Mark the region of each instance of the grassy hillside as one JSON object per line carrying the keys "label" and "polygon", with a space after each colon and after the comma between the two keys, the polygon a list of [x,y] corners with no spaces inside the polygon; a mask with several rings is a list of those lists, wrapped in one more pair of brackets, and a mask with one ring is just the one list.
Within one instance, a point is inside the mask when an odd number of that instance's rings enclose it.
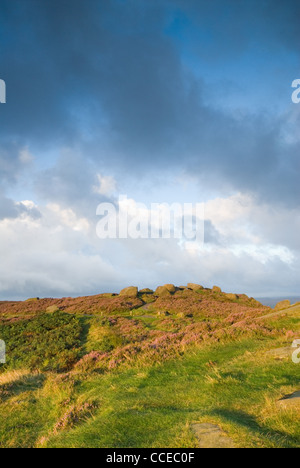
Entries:
{"label": "grassy hillside", "polygon": [[299,364],[294,364],[290,355],[278,356],[272,350],[291,346],[294,339],[300,338],[299,306],[275,312],[244,295],[225,294],[218,290],[177,288],[175,292],[160,291],[156,294],[146,290],[130,297],[118,295],[101,295],[87,298],[30,300],[22,303],[11,302],[0,303],[0,338],[7,344],[7,363],[0,366],[0,447],[198,447],[198,441],[192,429],[192,423],[205,422],[217,424],[227,433],[238,447],[300,447],[299,408],[283,408],[277,403],[281,398],[299,389]]}

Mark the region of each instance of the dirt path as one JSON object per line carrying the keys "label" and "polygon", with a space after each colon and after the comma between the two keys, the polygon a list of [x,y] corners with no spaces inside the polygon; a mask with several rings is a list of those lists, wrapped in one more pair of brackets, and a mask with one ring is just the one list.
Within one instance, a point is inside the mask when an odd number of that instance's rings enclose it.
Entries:
{"label": "dirt path", "polygon": [[297,314],[297,311],[300,315],[300,306],[298,305],[294,305],[296,306],[291,306],[290,308],[281,310],[279,311],[273,312],[269,314],[259,317],[255,318],[255,320],[267,319],[269,318],[276,317],[279,315],[287,316],[291,315],[296,312]]}

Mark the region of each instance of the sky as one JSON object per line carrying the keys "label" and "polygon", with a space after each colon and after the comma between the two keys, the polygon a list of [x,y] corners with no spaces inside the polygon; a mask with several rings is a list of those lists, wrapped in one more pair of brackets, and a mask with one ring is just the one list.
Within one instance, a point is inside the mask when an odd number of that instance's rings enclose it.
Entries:
{"label": "sky", "polygon": [[[126,286],[153,287],[166,283],[181,285],[193,282],[209,287],[218,284],[224,291],[244,293],[257,297],[300,296],[300,213],[299,209],[300,105],[292,102],[292,82],[300,77],[300,4],[298,0],[96,0],[0,0],[0,78],[6,82],[6,104],[0,104],[0,300],[87,295],[118,291]],[[97,235],[97,206],[101,203],[117,204],[120,195],[126,195],[133,211],[143,202],[149,211],[152,203],[199,203],[205,206],[204,244],[187,248],[185,243],[177,239],[100,239]]]}

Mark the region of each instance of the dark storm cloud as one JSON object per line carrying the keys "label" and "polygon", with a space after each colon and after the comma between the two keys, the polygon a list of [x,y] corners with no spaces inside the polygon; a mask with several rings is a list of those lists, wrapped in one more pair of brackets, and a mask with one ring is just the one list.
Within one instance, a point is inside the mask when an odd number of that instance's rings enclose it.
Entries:
{"label": "dark storm cloud", "polygon": [[[64,146],[80,148],[86,158],[93,158],[96,165],[114,164],[131,172],[141,173],[142,169],[168,170],[172,165],[185,167],[193,173],[213,175],[215,184],[225,181],[239,190],[249,190],[266,199],[297,204],[299,199],[298,168],[299,143],[289,144],[282,141],[282,128],[285,123],[278,117],[251,116],[234,117],[229,113],[208,107],[204,100],[205,87],[203,81],[184,66],[183,46],[188,47],[208,63],[223,63],[227,60],[238,59],[255,46],[267,57],[283,49],[299,58],[299,2],[250,1],[246,2],[167,1],[157,2],[74,0],[1,0],[1,77],[7,81],[8,101],[0,115],[0,136],[18,140],[19,145],[31,144],[43,148]],[[43,186],[51,193],[51,183]],[[256,66],[254,53],[250,66]],[[9,151],[3,140],[2,151]]]}
{"label": "dark storm cloud", "polygon": [[35,185],[38,195],[48,202],[58,204],[72,209],[79,215],[89,218],[94,219],[95,215],[95,208],[100,203],[110,201],[106,196],[99,193],[96,189],[99,185],[97,174],[94,163],[79,155],[69,151],[64,151],[55,167],[40,172],[35,182]]}
{"label": "dark storm cloud", "polygon": [[[264,50],[268,53],[279,48],[285,47],[289,50],[293,49],[299,55],[299,42],[300,36],[298,19],[300,14],[300,3],[296,0],[289,0],[285,2],[270,0],[245,0],[241,1],[233,0],[213,0],[209,2],[196,0],[170,0],[169,5],[177,5],[177,11],[174,16],[181,25],[181,30],[185,23],[189,28],[194,27],[198,28],[198,42],[194,41],[194,49],[205,55],[208,60],[227,58],[237,57],[247,49],[250,45],[256,43],[257,51]],[[203,48],[199,39],[203,38],[205,33],[209,35],[209,39]],[[185,15],[186,23],[180,21],[180,12]]]}
{"label": "dark storm cloud", "polygon": [[16,181],[19,172],[21,168],[22,164],[20,160],[20,147],[18,142],[13,143],[6,140],[2,139],[0,146],[0,181],[3,184],[8,184]]}

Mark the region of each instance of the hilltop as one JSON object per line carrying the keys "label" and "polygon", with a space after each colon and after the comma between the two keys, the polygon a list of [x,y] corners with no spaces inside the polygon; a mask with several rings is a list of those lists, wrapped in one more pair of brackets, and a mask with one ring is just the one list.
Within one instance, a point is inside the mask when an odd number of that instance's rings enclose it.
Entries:
{"label": "hilltop", "polygon": [[7,321],[17,320],[21,318],[31,318],[43,312],[58,309],[67,313],[90,315],[123,315],[140,312],[143,307],[151,310],[156,313],[167,312],[184,316],[193,314],[198,317],[202,314],[208,315],[210,309],[213,314],[225,316],[234,312],[243,314],[258,315],[269,309],[254,299],[242,294],[231,294],[223,293],[219,287],[208,289],[196,284],[191,284],[187,286],[177,287],[169,284],[164,286],[160,286],[154,291],[147,288],[138,291],[138,287],[129,287],[122,290],[120,294],[106,293],[93,296],[57,299],[49,298],[42,299],[38,298],[31,298],[23,302],[13,301],[0,302],[0,321]]}
{"label": "hilltop", "polygon": [[300,337],[299,317],[300,307],[283,302],[274,310],[243,294],[224,293],[217,286],[210,289],[192,283],[178,288],[170,284],[158,287],[155,291],[130,287],[117,294],[104,294],[88,297],[53,299],[33,298],[23,302],[0,302],[0,338],[7,343],[7,363],[0,368],[0,446],[42,447],[46,446],[107,447],[199,447],[199,438],[193,431],[193,427],[201,428],[201,424],[218,425],[229,435],[235,446],[293,447],[299,446],[300,436],[296,414],[277,405],[280,398],[299,390],[299,369],[292,361],[289,353],[274,355],[272,349],[291,349],[292,341]]}

